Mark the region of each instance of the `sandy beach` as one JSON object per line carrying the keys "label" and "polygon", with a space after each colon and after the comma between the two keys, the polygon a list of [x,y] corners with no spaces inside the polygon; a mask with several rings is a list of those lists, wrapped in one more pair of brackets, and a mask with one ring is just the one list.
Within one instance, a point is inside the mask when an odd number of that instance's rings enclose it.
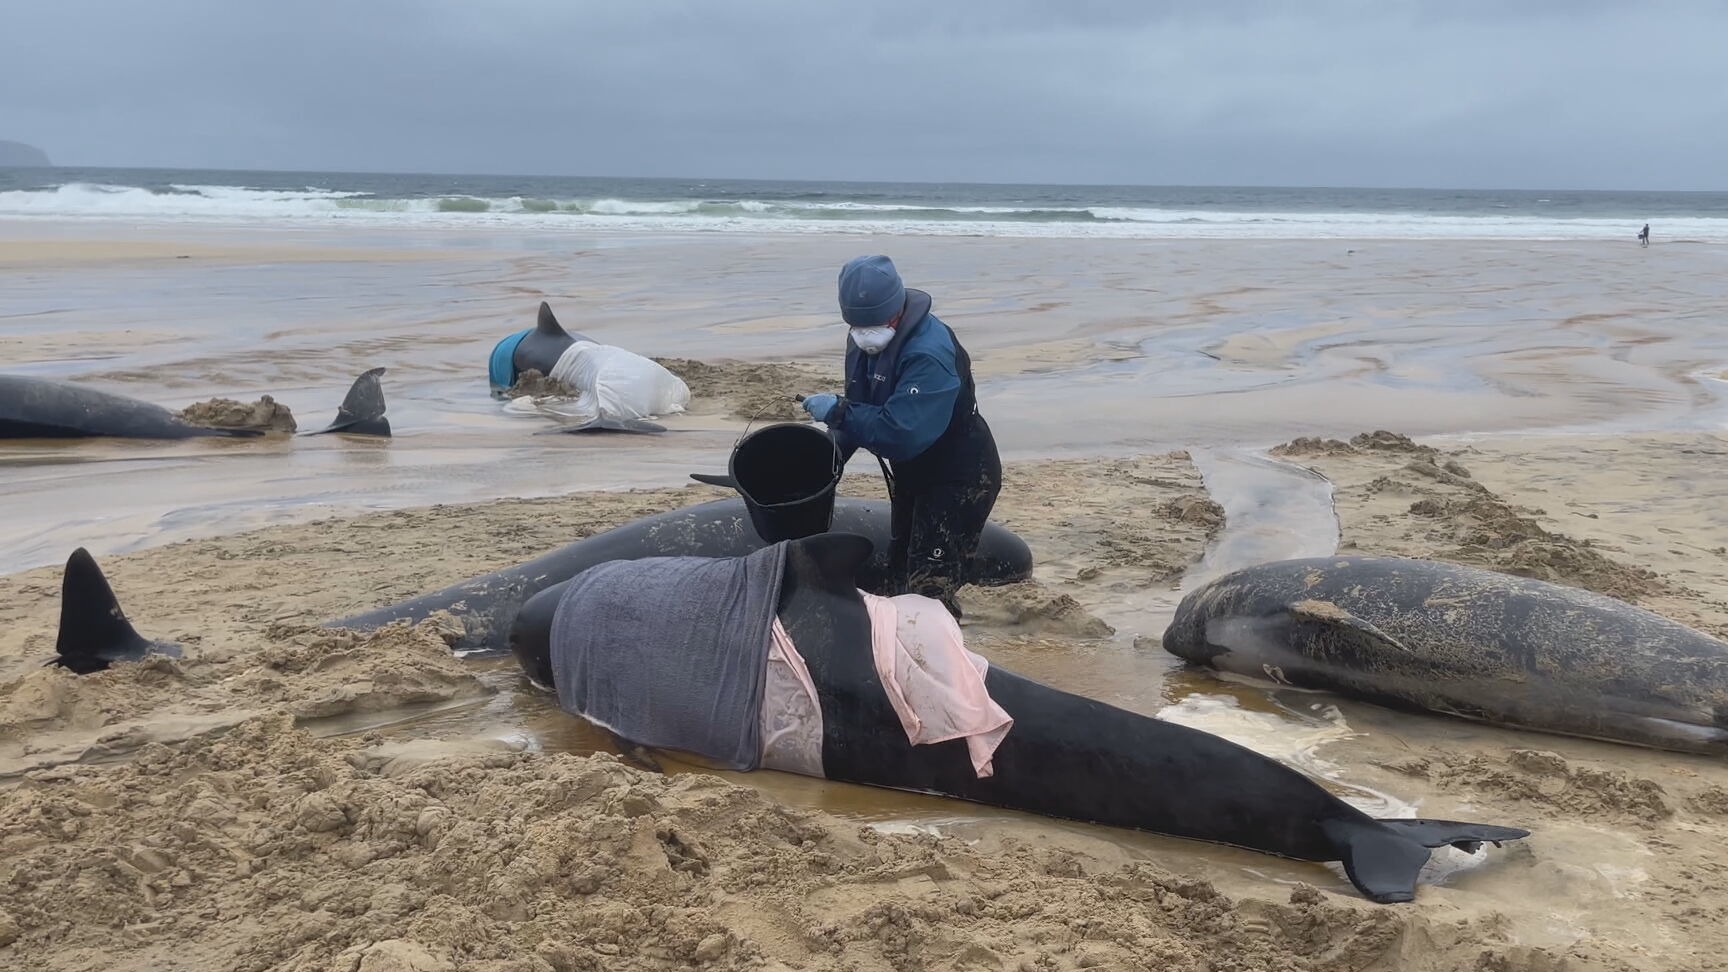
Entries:
{"label": "sandy beach", "polygon": [[[1728,970],[1720,846],[1728,836],[1728,767],[1710,759],[1506,730],[1184,670],[1156,641],[1183,590],[1259,559],[1353,551],[1433,557],[1589,588],[1728,636],[1728,520],[1720,478],[1726,253],[1704,244],[1646,251],[1587,243],[769,238],[166,228],[126,230],[20,223],[0,227],[0,356],[6,372],[72,379],[179,408],[214,396],[280,399],[306,429],[325,423],[355,373],[383,365],[394,440],[274,437],[243,443],[0,444],[0,959],[19,968],[254,970],[899,969],[1479,970],[1497,972]],[[996,664],[1123,707],[1218,733],[1309,773],[1365,811],[1523,825],[1531,838],[1478,856],[1438,853],[1412,906],[1369,905],[1335,867],[772,773],[718,774],[670,760],[663,776],[632,767],[498,660],[454,660],[438,620],[356,636],[318,622],[434,589],[642,516],[722,495],[685,474],[718,470],[751,417],[838,369],[832,269],[862,247],[889,251],[968,344],[1007,467],[995,518],[1027,538],[1038,561],[1032,583],[965,594],[967,641]],[[687,377],[698,399],[657,438],[538,435],[548,422],[505,414],[484,392],[485,351],[527,323],[542,298],[573,328],[660,359]],[[186,645],[186,656],[78,678],[40,665],[53,651],[61,563],[80,544],[94,552],[140,631]],[[858,459],[841,491],[879,495],[873,464]]]}

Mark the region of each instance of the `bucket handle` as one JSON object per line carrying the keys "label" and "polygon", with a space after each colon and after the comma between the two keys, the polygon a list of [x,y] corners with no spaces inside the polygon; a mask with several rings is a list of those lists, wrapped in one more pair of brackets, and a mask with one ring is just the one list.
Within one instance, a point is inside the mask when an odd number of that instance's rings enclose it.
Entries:
{"label": "bucket handle", "polygon": [[[894,477],[886,460],[881,457],[877,456],[879,466],[885,482],[890,501],[893,501],[895,485]],[[794,402],[802,402],[806,396],[796,393],[792,398]],[[836,454],[835,475],[839,475],[840,471],[837,451]],[[748,431],[748,424],[745,430]]]}
{"label": "bucket handle", "polygon": [[[799,393],[789,396],[773,396],[766,399],[761,407],[749,418],[744,429],[734,443],[733,448],[734,452],[748,435],[754,422],[761,418],[763,414],[775,405],[789,401],[800,403],[807,397]],[[839,478],[842,471],[839,459],[839,452],[837,448],[833,450],[831,472],[835,480]]]}
{"label": "bucket handle", "polygon": [[[735,440],[732,448],[734,452],[750,432],[752,425],[771,407],[786,401],[801,402],[804,396],[796,395],[793,396],[772,396],[749,418],[744,429]],[[728,475],[722,476],[713,474],[691,473],[691,478],[702,483],[737,490],[739,485]],[[831,471],[837,479],[840,471],[836,449],[835,461]]]}
{"label": "bucket handle", "polygon": [[774,406],[788,401],[801,402],[804,396],[800,395],[786,396],[769,396],[757,410],[748,420],[744,429],[734,443],[734,451],[750,432],[752,425]]}

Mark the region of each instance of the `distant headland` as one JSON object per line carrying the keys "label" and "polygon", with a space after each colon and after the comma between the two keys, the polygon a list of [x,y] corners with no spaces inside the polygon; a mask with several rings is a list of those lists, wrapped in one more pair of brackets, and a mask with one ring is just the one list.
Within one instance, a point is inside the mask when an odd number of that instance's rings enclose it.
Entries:
{"label": "distant headland", "polygon": [[51,167],[52,163],[46,154],[38,148],[19,142],[0,140],[0,167]]}

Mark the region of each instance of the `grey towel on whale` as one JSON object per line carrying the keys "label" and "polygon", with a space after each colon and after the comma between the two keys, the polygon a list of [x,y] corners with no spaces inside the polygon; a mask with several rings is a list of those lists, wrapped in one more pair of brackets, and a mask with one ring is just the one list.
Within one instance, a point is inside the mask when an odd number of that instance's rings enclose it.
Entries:
{"label": "grey towel on whale", "polygon": [[551,633],[551,662],[561,707],[611,731],[634,744],[696,753],[738,770],[756,770],[761,760],[760,720],[771,626],[774,621],[786,556],[786,543],[778,543],[741,558],[666,557],[602,563],[573,577],[556,607]]}

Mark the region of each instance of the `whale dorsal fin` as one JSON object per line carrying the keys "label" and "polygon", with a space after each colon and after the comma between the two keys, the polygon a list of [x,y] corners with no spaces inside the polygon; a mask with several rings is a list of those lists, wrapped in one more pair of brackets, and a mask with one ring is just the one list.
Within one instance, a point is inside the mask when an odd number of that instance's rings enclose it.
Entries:
{"label": "whale dorsal fin", "polygon": [[82,675],[103,670],[115,661],[138,661],[153,651],[177,657],[180,653],[177,646],[152,642],[140,635],[125,616],[110,585],[94,559],[85,548],[79,547],[69,556],[63,576],[61,614],[55,657],[48,662]]}
{"label": "whale dorsal fin", "polygon": [[548,302],[542,301],[539,307],[535,329],[537,334],[559,337],[569,335],[557,320]]}
{"label": "whale dorsal fin", "polygon": [[353,383],[330,426],[309,434],[313,435],[333,432],[388,437],[392,434],[389,422],[385,416],[386,406],[380,379],[387,369],[378,367],[364,372]]}
{"label": "whale dorsal fin", "polygon": [[874,553],[874,544],[866,537],[850,533],[830,532],[790,541],[788,554],[812,566],[826,588],[853,591],[857,589],[856,574]]}

